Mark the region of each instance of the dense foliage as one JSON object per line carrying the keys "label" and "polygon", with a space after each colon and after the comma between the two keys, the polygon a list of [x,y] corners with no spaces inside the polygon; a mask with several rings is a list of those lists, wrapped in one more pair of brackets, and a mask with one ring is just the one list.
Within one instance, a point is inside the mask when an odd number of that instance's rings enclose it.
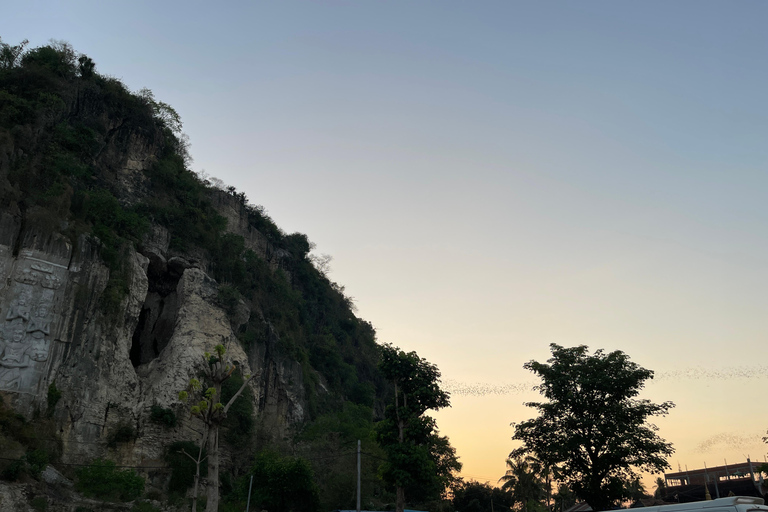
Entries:
{"label": "dense foliage", "polygon": [[434,419],[424,414],[429,410],[437,410],[449,406],[449,395],[439,388],[440,373],[436,366],[421,358],[414,352],[407,353],[391,345],[383,345],[380,366],[383,375],[394,385],[393,402],[387,406],[384,419],[377,424],[377,440],[387,455],[387,460],[381,469],[384,480],[396,489],[396,511],[402,512],[407,499],[413,503],[439,498],[461,468],[454,451],[446,437],[439,436]]}
{"label": "dense foliage", "polygon": [[114,461],[103,459],[96,459],[89,465],[78,469],[77,474],[76,489],[86,496],[109,501],[131,501],[141,496],[144,490],[145,480],[130,469],[118,469]]}
{"label": "dense foliage", "polygon": [[361,460],[362,478],[361,485],[362,507],[367,510],[381,510],[394,501],[394,496],[378,476],[381,463],[385,460],[386,454],[375,441],[371,407],[347,402],[341,410],[328,413],[319,417],[312,423],[307,425],[296,441],[294,452],[310,462],[318,485],[323,510],[344,509],[354,509],[356,504],[356,495],[350,491],[356,487],[356,455],[357,441],[361,440],[362,455]]}
{"label": "dense foliage", "polygon": [[636,398],[647,380],[653,377],[653,372],[631,362],[626,354],[620,351],[605,354],[601,349],[590,355],[586,346],[566,348],[552,343],[552,357],[545,363],[530,361],[523,366],[542,378],[538,389],[548,401],[527,403],[539,412],[539,417],[516,424],[513,438],[524,444],[510,456],[532,455],[545,466],[557,468],[561,480],[568,485],[578,498],[585,500],[595,510],[606,510],[618,501],[631,498],[627,483],[636,480],[638,471],[657,472],[669,467],[667,457],[673,453],[673,447],[656,434],[657,427],[647,421],[652,417],[666,415],[674,405],[670,401],[659,404]]}
{"label": "dense foliage", "polygon": [[[237,333],[243,344],[270,343],[272,350],[302,363],[310,416],[340,408],[345,400],[372,406],[385,387],[376,369],[377,352],[373,327],[354,315],[351,299],[312,264],[309,253],[313,246],[303,233],[284,234],[261,207],[254,205],[233,187],[219,189],[189,169],[189,146],[183,133],[180,117],[170,105],[156,99],[148,89],[133,94],[119,80],[99,74],[92,60],[61,41],[33,49],[0,41],[0,209],[18,214],[24,224],[68,235],[74,244],[81,233],[90,233],[99,243],[101,257],[110,270],[109,282],[100,303],[108,313],[116,311],[128,290],[125,253],[130,244],[139,249],[151,224],[160,224],[170,231],[172,250],[204,254],[208,273],[222,285],[221,301],[232,312],[242,299],[251,310],[250,320]],[[213,204],[223,198],[238,205],[251,228],[259,232],[268,243],[267,255],[260,255],[247,248],[243,237],[227,231],[227,222]],[[155,160],[145,173],[147,182],[137,191],[127,191],[115,171],[124,165],[129,146],[146,146]],[[321,379],[332,393],[319,393]]]}
{"label": "dense foliage", "polygon": [[233,510],[242,510],[248,502],[248,491],[251,490],[250,501],[251,509],[275,512],[315,512],[321,510],[318,490],[312,470],[307,461],[301,458],[282,455],[275,451],[267,450],[258,453],[254,458],[249,472],[241,478],[229,496],[229,504]]}
{"label": "dense foliage", "polygon": [[55,436],[56,429],[48,417],[42,418],[38,417],[35,421],[29,421],[23,416],[16,413],[0,398],[0,452],[4,455],[0,459],[0,477],[7,480],[17,480],[26,474],[36,479],[48,463],[56,460],[60,453],[61,447]]}
{"label": "dense foliage", "polygon": [[[409,435],[408,453],[393,449],[389,455],[376,445],[373,423],[383,416],[385,398],[392,389],[377,365],[381,355],[373,326],[355,315],[352,301],[310,254],[314,246],[303,233],[285,234],[261,206],[251,204],[244,193],[191,171],[189,148],[178,113],[146,89],[133,93],[119,80],[99,73],[94,62],[61,41],[30,49],[23,43],[14,46],[0,41],[0,211],[11,213],[23,228],[64,235],[74,247],[84,239],[96,245],[110,278],[98,301],[107,320],[117,313],[130,287],[126,256],[132,247],[141,253],[151,228],[159,225],[168,230],[172,255],[193,256],[219,284],[218,302],[230,315],[242,347],[273,359],[300,362],[308,420],[297,440],[284,440],[302,453],[316,456],[308,461],[325,507],[350,506],[350,486],[354,465],[349,463],[350,444],[361,438],[369,456],[363,464],[365,497],[371,507],[383,507],[391,498],[377,474],[383,458],[394,464],[415,454],[420,475],[436,472],[441,477],[423,488],[416,478],[410,488],[414,500],[440,492],[457,466],[454,450],[427,419]],[[259,448],[259,419],[254,420],[253,401],[248,397],[236,400],[222,426],[221,442],[238,447],[235,464]],[[231,232],[219,210],[235,208],[266,246],[256,252],[240,234]],[[146,168],[125,182],[126,156],[136,147],[148,155]],[[154,407],[149,420],[170,429],[177,423],[173,410]],[[139,433],[125,426],[108,434],[111,445],[133,441]],[[43,448],[55,458],[56,448],[31,440],[19,444],[19,455]],[[224,402],[238,388],[243,376],[235,375],[221,388]],[[61,393],[52,383],[45,415],[53,414]],[[178,489],[189,483],[188,468],[174,472]],[[235,321],[245,308],[247,321]],[[225,481],[222,490],[236,492]]]}
{"label": "dense foliage", "polygon": [[454,510],[461,512],[489,512],[510,510],[513,504],[513,500],[510,492],[502,488],[496,487],[486,483],[482,483],[475,481],[467,481],[459,480],[451,486],[452,503]]}
{"label": "dense foliage", "polygon": [[[510,498],[516,509],[525,512],[544,511],[549,509],[549,496],[551,485],[546,468],[531,456],[514,456],[506,459],[507,471],[499,480],[502,489],[509,492]],[[546,501],[546,507],[542,504]]]}
{"label": "dense foliage", "polygon": [[[196,470],[196,463],[183,453],[185,452],[196,457],[199,453],[199,446],[193,442],[189,441],[181,441],[170,444],[166,449],[165,460],[171,468],[171,475],[168,489],[170,493],[181,496],[185,495],[194,482],[194,477]],[[202,478],[207,476],[207,465],[202,464],[200,468]],[[204,449],[201,458],[203,461],[208,454]]]}

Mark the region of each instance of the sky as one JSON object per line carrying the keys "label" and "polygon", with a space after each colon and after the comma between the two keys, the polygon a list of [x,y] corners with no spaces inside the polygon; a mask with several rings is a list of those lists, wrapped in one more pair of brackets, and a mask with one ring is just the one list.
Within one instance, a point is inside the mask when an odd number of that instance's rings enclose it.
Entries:
{"label": "sky", "polygon": [[523,403],[537,399],[534,376],[522,368],[525,361],[548,359],[550,343],[626,352],[637,363],[657,373],[641,397],[677,404],[668,417],[656,419],[660,435],[675,445],[672,470],[766,458],[768,417],[764,411],[768,328],[768,65],[768,3],[758,1],[530,2],[504,1],[155,2],[33,1],[3,4],[0,35],[7,44],[29,39],[32,47],[63,39],[94,60],[100,73],[118,77],[132,90],[147,87],[180,113],[191,142],[192,169],[221,179],[263,206],[284,231],[306,233],[320,254],[332,255],[330,276],[354,299],[360,316],[375,325],[379,341],[393,343],[438,365],[453,406],[434,415],[464,464],[464,477],[495,483],[504,473],[506,456],[514,447],[511,424],[535,416]]}

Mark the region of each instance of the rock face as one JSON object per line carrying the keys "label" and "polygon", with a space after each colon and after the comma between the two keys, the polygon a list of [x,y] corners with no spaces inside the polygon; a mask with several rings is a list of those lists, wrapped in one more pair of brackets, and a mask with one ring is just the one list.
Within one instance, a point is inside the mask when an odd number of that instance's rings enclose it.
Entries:
{"label": "rock face", "polygon": [[[377,349],[373,326],[355,317],[343,292],[312,266],[306,235],[283,233],[261,208],[250,204],[233,189],[216,190],[187,168],[185,144],[151,95],[132,94],[120,81],[81,68],[67,51],[46,46],[31,52],[17,65],[0,69],[0,283],[0,399],[28,418],[51,416],[57,443],[62,443],[62,462],[82,463],[103,456],[125,465],[161,466],[165,448],[174,441],[199,441],[202,425],[176,397],[207,363],[203,355],[224,344],[227,358],[244,374],[257,375],[249,382],[258,431],[254,445],[286,437],[297,424],[350,402],[375,408],[387,385],[376,372]],[[158,410],[167,417],[172,410],[179,422],[158,422]]]}
{"label": "rock face", "polygon": [[12,216],[5,214],[0,222],[0,272],[4,274],[0,289],[0,308],[2,312],[0,370],[0,390],[9,391],[28,396],[31,405],[47,386],[47,376],[54,360],[61,359],[64,346],[61,342],[62,321],[71,305],[67,298],[69,280],[76,284],[79,276],[70,276],[70,263],[72,248],[63,236],[54,234],[47,237],[29,230],[20,235],[20,226]]}
{"label": "rock face", "polygon": [[[203,426],[178,402],[177,395],[205,364],[204,354],[220,343],[227,348],[226,357],[245,374],[257,374],[250,384],[255,408],[265,432],[272,438],[284,437],[294,425],[304,419],[303,375],[299,363],[274,356],[269,344],[255,344],[247,354],[234,335],[230,318],[217,304],[218,284],[193,262],[168,254],[168,237],[159,226],[150,231],[141,253],[131,250],[126,253],[128,291],[117,312],[105,313],[100,300],[109,278],[109,271],[98,257],[98,241],[83,234],[73,245],[62,234],[47,234],[33,225],[26,225],[7,213],[0,217],[0,390],[18,411],[29,417],[48,408],[47,394],[51,384],[63,392],[52,413],[62,440],[64,462],[80,462],[106,455],[128,465],[160,465],[166,445],[175,441],[200,439]],[[173,410],[181,421],[173,429],[150,421],[152,406]],[[133,431],[135,439],[114,438],[116,431]]]}

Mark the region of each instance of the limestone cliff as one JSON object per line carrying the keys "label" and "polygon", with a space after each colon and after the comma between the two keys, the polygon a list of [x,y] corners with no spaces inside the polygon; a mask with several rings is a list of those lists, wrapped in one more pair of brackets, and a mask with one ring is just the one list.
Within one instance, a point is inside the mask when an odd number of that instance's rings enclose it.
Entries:
{"label": "limestone cliff", "polygon": [[124,423],[135,427],[137,437],[130,447],[111,451],[126,464],[146,464],[150,460],[159,461],[168,442],[198,438],[196,421],[183,421],[172,431],[149,420],[152,405],[174,409],[181,419],[188,417],[176,396],[200,370],[204,352],[212,352],[215,345],[224,344],[232,361],[246,374],[258,373],[252,384],[256,409],[265,419],[273,436],[281,436],[305,418],[301,367],[297,362],[271,356],[268,343],[255,345],[246,354],[233,332],[231,319],[217,303],[218,284],[194,263],[177,256],[169,256],[167,245],[155,243],[163,229],[156,225],[143,253],[131,248],[124,254],[129,271],[128,290],[115,315],[106,315],[98,302],[108,282],[109,270],[98,257],[98,241],[82,234],[74,243],[59,233],[45,234],[35,226],[5,213],[0,222],[0,268],[5,277],[0,284],[0,312],[2,319],[3,354],[0,363],[0,388],[18,410],[32,418],[36,410],[45,410],[48,386],[52,383],[64,393],[53,412],[61,434],[65,461],[82,461],[104,454],[110,436]]}
{"label": "limestone cliff", "polygon": [[[169,121],[175,113],[149,96],[130,93],[121,83],[82,67],[59,49],[45,48],[28,53],[22,62],[0,69],[0,242],[0,395],[17,411],[32,419],[44,412],[52,416],[63,462],[84,462],[104,455],[128,465],[163,466],[163,453],[172,441],[199,440],[201,425],[176,398],[206,362],[203,355],[221,343],[241,373],[257,375],[249,384],[261,443],[284,439],[307,421],[348,401],[372,408],[383,387],[375,366],[377,354],[373,328],[353,314],[340,288],[315,269],[307,257],[310,245],[305,235],[283,233],[260,208],[250,204],[242,193],[215,189],[188,169],[187,149]],[[176,427],[153,421],[152,409],[172,410],[179,421]],[[51,403],[48,390],[59,390],[62,398]]]}

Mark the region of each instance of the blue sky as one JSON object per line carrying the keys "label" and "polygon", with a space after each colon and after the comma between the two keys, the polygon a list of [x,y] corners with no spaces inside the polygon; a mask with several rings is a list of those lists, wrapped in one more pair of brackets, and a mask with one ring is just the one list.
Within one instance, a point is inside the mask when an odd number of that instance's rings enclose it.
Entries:
{"label": "blue sky", "polygon": [[[9,44],[28,37],[33,45],[60,38],[94,59],[100,72],[120,77],[132,90],[148,87],[179,111],[192,144],[193,167],[234,185],[267,210],[284,230],[306,232],[319,251],[333,255],[332,275],[355,299],[361,315],[377,327],[380,339],[414,350],[440,366],[447,381],[507,384],[531,380],[521,366],[531,358],[546,359],[550,342],[623,350],[642,365],[671,375],[682,369],[728,369],[721,375],[752,375],[703,381],[684,372],[649,386],[649,398],[678,402],[678,408],[659,425],[679,449],[675,459],[696,468],[708,457],[761,458],[766,449],[757,436],[768,427],[754,407],[754,390],[764,385],[765,368],[760,366],[768,333],[768,205],[767,4],[763,2],[321,2],[31,2],[4,4],[0,35]],[[531,415],[520,404],[533,395],[490,395],[478,397],[455,396],[453,409],[439,415],[439,424],[457,446],[467,474],[487,480],[500,477],[511,445],[509,423]],[[741,441],[700,450],[713,435]],[[712,402],[727,399],[738,413],[724,415]]]}

